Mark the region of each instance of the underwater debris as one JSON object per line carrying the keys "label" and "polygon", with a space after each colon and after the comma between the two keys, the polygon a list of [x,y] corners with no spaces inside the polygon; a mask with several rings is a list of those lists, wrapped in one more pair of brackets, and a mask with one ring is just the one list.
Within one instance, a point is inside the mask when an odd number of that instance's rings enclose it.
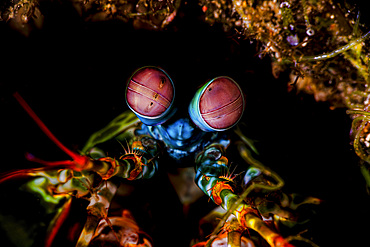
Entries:
{"label": "underwater debris", "polygon": [[[361,22],[360,14],[360,8],[351,2],[345,1],[289,0],[285,1],[221,0],[219,1],[199,1],[205,14],[205,21],[212,25],[217,22],[222,23],[228,23],[228,29],[236,28],[239,38],[254,40],[259,45],[260,57],[267,56],[271,58],[273,76],[277,78],[284,71],[290,73],[288,84],[288,90],[293,88],[299,92],[313,95],[316,101],[330,102],[331,109],[340,108],[347,108],[353,119],[351,133],[354,139],[354,148],[358,157],[370,164],[369,113],[369,44],[370,28]],[[368,169],[362,169],[362,174],[365,170],[369,173]],[[370,182],[367,178],[368,187],[370,187]]]}

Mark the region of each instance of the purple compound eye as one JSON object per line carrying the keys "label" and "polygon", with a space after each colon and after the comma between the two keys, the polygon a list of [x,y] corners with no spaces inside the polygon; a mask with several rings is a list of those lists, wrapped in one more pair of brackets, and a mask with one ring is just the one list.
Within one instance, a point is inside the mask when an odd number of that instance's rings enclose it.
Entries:
{"label": "purple compound eye", "polygon": [[126,89],[126,101],[131,110],[137,115],[144,124],[150,125],[154,125],[162,123],[168,119],[171,115],[173,102],[175,94],[173,82],[165,71],[156,67],[144,67],[134,72],[134,73],[129,80]]}
{"label": "purple compound eye", "polygon": [[194,123],[203,130],[208,131],[221,131],[226,130],[234,126],[241,118],[244,110],[244,96],[239,86],[235,81],[228,77],[218,77],[208,82],[201,88],[197,91],[189,107],[189,114]]}

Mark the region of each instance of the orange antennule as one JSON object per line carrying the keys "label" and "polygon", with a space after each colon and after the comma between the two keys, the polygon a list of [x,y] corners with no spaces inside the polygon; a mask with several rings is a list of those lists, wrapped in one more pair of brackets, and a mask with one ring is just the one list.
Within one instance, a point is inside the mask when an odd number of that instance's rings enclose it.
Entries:
{"label": "orange antennule", "polygon": [[[36,123],[43,132],[47,135],[50,140],[54,142],[57,146],[74,160],[75,164],[79,164],[82,165],[86,163],[86,161],[87,157],[83,156],[80,155],[72,151],[62,144],[47,127],[31,108],[18,92],[15,92],[13,95],[22,107],[28,114]],[[60,162],[41,162],[39,161],[43,161],[38,159],[33,157],[34,158],[27,157],[30,158],[29,160],[37,162],[42,164],[53,165],[59,165],[62,163]],[[66,162],[70,164],[67,165],[71,165],[71,162]]]}

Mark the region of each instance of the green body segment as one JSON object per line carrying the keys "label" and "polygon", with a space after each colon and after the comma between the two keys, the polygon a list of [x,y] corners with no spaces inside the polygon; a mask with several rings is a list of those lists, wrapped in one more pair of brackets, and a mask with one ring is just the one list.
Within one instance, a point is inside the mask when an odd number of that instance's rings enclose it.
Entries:
{"label": "green body segment", "polygon": [[131,128],[140,125],[140,121],[133,112],[129,111],[125,111],[110,122],[107,126],[91,135],[82,150],[82,153],[85,154],[99,143],[102,143],[115,138],[121,134],[127,132]]}

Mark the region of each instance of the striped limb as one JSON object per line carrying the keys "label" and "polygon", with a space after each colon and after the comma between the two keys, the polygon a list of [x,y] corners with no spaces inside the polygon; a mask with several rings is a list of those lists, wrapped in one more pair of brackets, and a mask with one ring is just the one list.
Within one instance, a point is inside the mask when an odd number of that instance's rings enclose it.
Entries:
{"label": "striped limb", "polygon": [[[48,176],[44,173],[47,171],[63,169],[67,171],[71,174],[88,173],[92,171],[98,174],[103,180],[107,180],[114,176],[131,180],[142,178],[151,178],[157,169],[157,162],[152,154],[143,150],[129,151],[117,159],[109,157],[103,157],[96,159],[89,158],[88,156],[82,156],[69,150],[72,160],[56,161],[44,161],[29,154],[25,157],[30,161],[40,163],[46,167],[41,168],[27,169],[14,171],[3,174],[0,175],[0,183],[13,178],[23,176]],[[66,187],[60,192],[62,193],[74,188],[79,187],[79,182],[76,183],[73,179],[69,179],[61,186]],[[136,146],[142,141],[134,141]],[[59,180],[55,182],[59,185]]]}
{"label": "striped limb", "polygon": [[156,163],[141,156],[137,156],[136,154],[126,154],[117,159],[109,157],[101,158],[99,160],[93,161],[94,165],[89,169],[94,171],[100,175],[103,180],[107,180],[114,176],[117,177],[124,178],[128,180],[133,180],[143,178],[151,178],[154,174],[156,170]]}
{"label": "striped limb", "polygon": [[[114,176],[115,177],[125,178],[131,180],[143,178],[147,179],[153,176],[157,169],[157,162],[156,157],[158,150],[156,141],[152,138],[146,135],[139,136],[134,136],[126,150],[122,145],[125,152],[126,153],[117,159],[109,157],[103,157],[106,155],[103,153],[100,154],[100,157],[96,157],[96,160],[92,160],[93,164],[89,169],[97,173],[101,176],[103,180],[107,180]],[[96,154],[89,153],[93,156],[96,156]],[[92,151],[96,153],[96,149]]]}
{"label": "striped limb", "polygon": [[90,199],[90,202],[87,208],[88,216],[85,224],[81,234],[77,242],[76,247],[87,247],[89,244],[101,219],[105,219],[110,227],[113,229],[111,224],[108,218],[108,211],[111,201],[117,190],[117,185],[110,181],[107,181],[107,183],[101,185],[97,193],[92,195]]}
{"label": "striped limb", "polygon": [[201,153],[198,156],[196,160],[196,176],[195,181],[202,191],[206,194],[217,204],[222,206],[228,212],[217,228],[214,232],[209,242],[209,247],[213,238],[217,237],[217,233],[230,215],[232,213],[236,216],[242,227],[252,229],[259,233],[271,246],[292,246],[283,238],[266,224],[261,218],[257,210],[244,203],[244,200],[251,191],[257,188],[272,190],[270,186],[259,184],[255,184],[246,189],[241,196],[236,195],[233,188],[234,186],[232,179],[228,176],[229,172],[227,165],[228,161],[224,154],[223,146],[215,144],[208,147]]}

